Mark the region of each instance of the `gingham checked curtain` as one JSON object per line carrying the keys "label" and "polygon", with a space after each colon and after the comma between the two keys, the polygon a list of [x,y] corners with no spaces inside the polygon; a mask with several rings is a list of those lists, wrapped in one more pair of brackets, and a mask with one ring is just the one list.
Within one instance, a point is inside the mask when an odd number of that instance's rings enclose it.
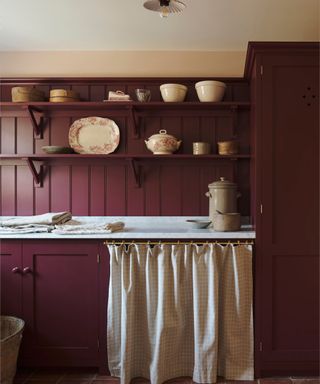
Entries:
{"label": "gingham checked curtain", "polygon": [[253,380],[253,327],[252,304],[252,245],[232,245],[206,244],[200,247],[194,244],[166,245],[157,245],[152,248],[146,244],[133,244],[128,246],[109,245],[111,271],[110,276],[107,331],[108,361],[111,375],[121,377],[121,384],[128,384],[133,377],[142,377],[150,379],[152,384],[159,384],[169,379],[181,376],[191,376],[197,383],[215,383],[217,375],[233,380]]}

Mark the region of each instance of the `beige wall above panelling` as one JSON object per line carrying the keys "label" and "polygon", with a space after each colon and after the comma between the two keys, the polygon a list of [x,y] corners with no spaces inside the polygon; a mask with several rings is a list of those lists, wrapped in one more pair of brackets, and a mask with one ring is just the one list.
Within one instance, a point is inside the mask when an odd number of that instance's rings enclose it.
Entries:
{"label": "beige wall above panelling", "polygon": [[200,51],[180,51],[176,52],[168,51],[54,51],[39,51],[35,52],[17,51],[1,51],[0,56],[0,73],[2,77],[34,77],[55,76],[59,77],[68,76],[80,77],[85,76],[125,77],[182,76],[194,76],[241,77],[243,73],[246,52],[238,51],[234,52]]}

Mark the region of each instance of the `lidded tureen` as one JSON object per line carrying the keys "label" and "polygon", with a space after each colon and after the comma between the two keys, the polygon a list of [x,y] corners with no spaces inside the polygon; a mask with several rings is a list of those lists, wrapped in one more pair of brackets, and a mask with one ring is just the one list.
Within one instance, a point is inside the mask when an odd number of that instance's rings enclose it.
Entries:
{"label": "lidded tureen", "polygon": [[149,150],[153,152],[153,154],[161,155],[164,154],[171,154],[179,149],[181,142],[181,140],[177,140],[173,135],[167,134],[167,130],[161,130],[160,129],[159,134],[155,134],[151,136],[148,140],[145,140],[146,145]]}

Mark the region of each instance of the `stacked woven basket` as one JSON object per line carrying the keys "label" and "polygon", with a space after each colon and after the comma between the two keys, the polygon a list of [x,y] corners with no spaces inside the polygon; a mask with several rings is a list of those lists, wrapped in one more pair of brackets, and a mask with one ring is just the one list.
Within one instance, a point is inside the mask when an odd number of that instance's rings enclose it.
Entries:
{"label": "stacked woven basket", "polygon": [[[28,86],[30,87],[13,87],[11,91],[12,97],[12,102],[40,102],[46,100],[45,93],[38,89]],[[58,89],[51,89],[50,92],[49,102],[76,102],[80,101],[80,96],[78,92],[72,90]]]}
{"label": "stacked woven basket", "polygon": [[50,97],[49,101],[52,102],[75,102],[80,101],[80,97],[78,92],[72,90],[58,89],[53,89],[51,90],[50,91]]}

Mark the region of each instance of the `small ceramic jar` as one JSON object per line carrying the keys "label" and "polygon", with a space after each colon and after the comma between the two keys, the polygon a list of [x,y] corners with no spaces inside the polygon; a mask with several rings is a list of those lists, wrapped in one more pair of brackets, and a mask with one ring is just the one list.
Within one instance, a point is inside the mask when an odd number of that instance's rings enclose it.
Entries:
{"label": "small ceramic jar", "polygon": [[204,142],[193,142],[193,154],[196,155],[201,155],[210,154],[210,143]]}

